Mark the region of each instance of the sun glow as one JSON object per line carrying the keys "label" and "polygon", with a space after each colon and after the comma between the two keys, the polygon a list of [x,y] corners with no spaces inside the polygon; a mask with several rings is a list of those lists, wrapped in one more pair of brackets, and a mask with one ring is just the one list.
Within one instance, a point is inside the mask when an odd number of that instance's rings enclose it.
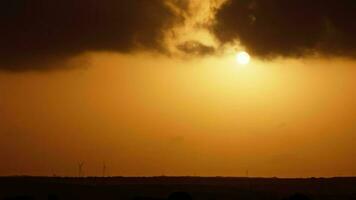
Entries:
{"label": "sun glow", "polygon": [[250,55],[246,52],[244,51],[240,51],[242,52],[238,52],[236,56],[236,62],[241,65],[245,65],[249,64],[251,59]]}

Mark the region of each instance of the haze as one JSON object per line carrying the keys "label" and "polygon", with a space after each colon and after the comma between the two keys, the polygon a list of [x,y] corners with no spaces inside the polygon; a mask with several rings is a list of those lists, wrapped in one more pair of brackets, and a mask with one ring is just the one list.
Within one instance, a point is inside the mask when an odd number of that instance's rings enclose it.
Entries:
{"label": "haze", "polygon": [[[316,27],[320,27],[319,15],[328,17],[329,29],[311,28],[310,23],[298,26],[297,34],[290,36],[290,29],[285,28],[285,21],[295,22],[295,16],[291,14],[276,25],[270,25],[273,31],[267,31],[264,26],[273,18],[271,8],[262,1],[248,1],[248,12],[256,12],[253,17],[245,17],[242,9],[235,17],[232,8],[244,9],[237,3],[243,1],[211,1],[205,4],[198,0],[190,2],[152,0],[152,4],[139,0],[120,2],[119,17],[110,11],[96,21],[83,25],[81,35],[75,27],[94,16],[90,9],[97,8],[98,17],[114,1],[91,1],[94,7],[81,0],[76,0],[68,15],[79,20],[71,24],[66,20],[59,20],[60,12],[42,12],[38,15],[30,12],[37,9],[57,9],[48,5],[34,4],[25,6],[25,16],[10,19],[23,22],[24,17],[33,24],[23,28],[30,31],[21,34],[19,28],[4,19],[0,20],[1,25],[8,28],[0,31],[0,41],[5,43],[0,50],[0,175],[78,176],[78,163],[84,162],[83,172],[85,176],[101,176],[104,162],[109,176],[242,176],[267,177],[311,177],[356,176],[356,157],[353,149],[356,144],[356,81],[355,38],[347,36],[356,33],[355,22],[341,23],[340,19],[356,15],[344,7],[356,5],[346,0],[341,2],[336,15],[326,14],[329,8],[316,2],[311,5],[318,9],[314,12],[305,11]],[[251,62],[243,67],[236,62],[236,53],[243,49],[251,54]],[[17,16],[18,6],[5,0],[0,7],[1,11],[10,6],[12,10],[2,14],[6,17]],[[126,6],[144,15],[138,21],[120,9]],[[274,15],[279,16],[289,11],[281,1],[275,0],[270,3],[284,10]],[[89,12],[75,13],[74,7],[82,5]],[[38,19],[49,15],[46,26],[42,26]],[[307,1],[292,1],[297,9]],[[72,28],[60,31],[52,27],[51,23],[62,28]],[[62,1],[58,9],[67,6],[68,1]],[[233,27],[246,26],[245,32]],[[151,14],[152,8],[157,10],[157,16]],[[148,16],[146,26],[141,20]],[[289,36],[274,38],[281,33]],[[167,21],[161,21],[161,15],[166,16]],[[99,30],[95,36],[88,32]],[[112,21],[120,23],[119,28]]]}

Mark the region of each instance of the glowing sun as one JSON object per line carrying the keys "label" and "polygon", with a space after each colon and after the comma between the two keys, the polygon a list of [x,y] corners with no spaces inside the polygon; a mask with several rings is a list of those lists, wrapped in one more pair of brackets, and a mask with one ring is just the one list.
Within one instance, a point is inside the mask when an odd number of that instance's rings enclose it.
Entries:
{"label": "glowing sun", "polygon": [[242,52],[238,52],[236,56],[236,62],[241,65],[245,65],[249,64],[251,59],[250,55],[246,52],[244,51],[240,51]]}

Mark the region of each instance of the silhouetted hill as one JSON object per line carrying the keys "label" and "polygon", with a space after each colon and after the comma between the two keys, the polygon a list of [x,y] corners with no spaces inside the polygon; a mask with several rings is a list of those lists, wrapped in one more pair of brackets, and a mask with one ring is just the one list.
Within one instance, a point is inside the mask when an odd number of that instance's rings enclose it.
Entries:
{"label": "silhouetted hill", "polygon": [[144,178],[140,177],[126,178],[122,177],[100,178],[61,178],[39,177],[2,177],[0,180],[0,199],[21,199],[25,200],[36,199],[36,200],[47,199],[55,200],[60,199],[111,200],[173,200],[216,200],[232,199],[241,200],[332,200],[356,200],[356,178],[333,178],[325,179],[321,178],[303,179],[251,178],[235,178],[215,177],[211,178],[197,177],[158,177]]}

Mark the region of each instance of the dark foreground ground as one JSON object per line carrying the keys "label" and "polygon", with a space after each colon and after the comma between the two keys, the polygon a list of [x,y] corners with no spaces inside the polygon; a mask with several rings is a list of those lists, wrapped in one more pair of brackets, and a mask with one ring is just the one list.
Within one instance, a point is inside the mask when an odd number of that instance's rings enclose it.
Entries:
{"label": "dark foreground ground", "polygon": [[[356,200],[356,178],[306,179],[281,179],[273,178],[269,179],[255,178],[223,178],[177,177],[134,178],[124,178],[120,177],[110,178],[77,178],[21,177],[4,177],[0,179],[0,200],[15,199],[27,200],[34,199],[38,200],[45,199],[57,200],[58,199],[69,200],[73,199],[94,200],[151,200],[160,199],[179,200],[174,195],[169,198],[169,195],[175,192],[184,192],[181,199],[186,200],[184,194],[188,194],[194,200],[263,200],[278,200],[289,199],[296,200],[308,198],[312,200]],[[304,194],[298,196],[294,194]]]}

